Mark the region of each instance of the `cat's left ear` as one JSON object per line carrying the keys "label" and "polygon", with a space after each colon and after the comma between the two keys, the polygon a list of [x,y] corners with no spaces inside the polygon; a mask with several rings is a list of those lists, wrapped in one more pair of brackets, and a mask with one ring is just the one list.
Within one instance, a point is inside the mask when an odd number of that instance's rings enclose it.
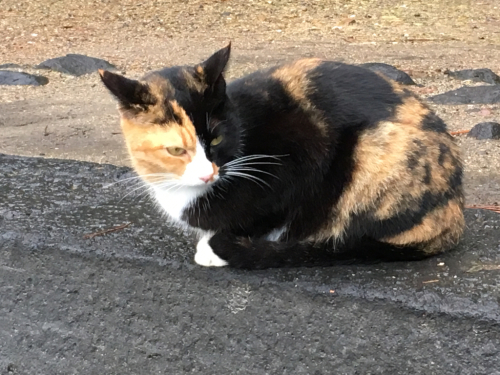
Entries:
{"label": "cat's left ear", "polygon": [[223,80],[222,74],[226,66],[230,56],[231,44],[230,42],[226,47],[220,50],[215,53],[205,61],[199,65],[195,67],[196,71],[202,76],[205,83],[209,86],[213,86],[221,79]]}

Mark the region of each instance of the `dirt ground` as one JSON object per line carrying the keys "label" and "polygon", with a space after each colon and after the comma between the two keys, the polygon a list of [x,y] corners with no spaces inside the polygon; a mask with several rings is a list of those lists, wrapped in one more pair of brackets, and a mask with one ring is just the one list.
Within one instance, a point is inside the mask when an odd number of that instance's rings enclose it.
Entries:
{"label": "dirt ground", "polygon": [[[353,63],[372,62],[385,62],[407,71],[421,87],[415,89],[424,97],[444,92],[471,83],[454,80],[443,73],[445,69],[489,68],[500,75],[500,3],[496,0],[471,1],[399,0],[368,1],[364,0],[316,0],[301,1],[269,0],[223,1],[133,0],[119,1],[105,0],[97,1],[41,0],[34,2],[0,0],[0,63],[16,63],[25,66],[24,71],[35,72],[48,76],[50,84],[40,87],[0,86],[0,153],[74,159],[126,165],[128,161],[120,133],[114,102],[99,82],[97,74],[76,78],[29,68],[43,60],[69,53],[80,53],[108,60],[129,76],[136,77],[148,70],[170,65],[196,63],[230,41],[234,47],[228,76],[229,80],[259,68],[303,56],[314,56]],[[465,184],[468,204],[500,204],[500,141],[480,141],[458,136],[466,168]],[[450,130],[468,129],[482,121],[500,121],[500,105],[468,105],[456,106],[432,105],[438,114],[448,123]]]}

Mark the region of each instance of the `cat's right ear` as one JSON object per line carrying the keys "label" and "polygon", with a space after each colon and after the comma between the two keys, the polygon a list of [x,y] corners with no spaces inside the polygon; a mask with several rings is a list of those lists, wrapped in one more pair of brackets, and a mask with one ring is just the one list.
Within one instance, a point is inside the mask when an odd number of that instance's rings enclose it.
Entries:
{"label": "cat's right ear", "polygon": [[222,77],[222,74],[225,69],[230,56],[231,44],[230,42],[226,47],[218,51],[211,56],[204,62],[197,66],[198,73],[202,74],[205,82],[209,86],[215,85]]}
{"label": "cat's right ear", "polygon": [[127,108],[136,105],[145,105],[154,104],[155,100],[147,85],[138,81],[126,78],[124,76],[100,69],[99,73],[102,81],[109,91],[116,97],[123,108]]}

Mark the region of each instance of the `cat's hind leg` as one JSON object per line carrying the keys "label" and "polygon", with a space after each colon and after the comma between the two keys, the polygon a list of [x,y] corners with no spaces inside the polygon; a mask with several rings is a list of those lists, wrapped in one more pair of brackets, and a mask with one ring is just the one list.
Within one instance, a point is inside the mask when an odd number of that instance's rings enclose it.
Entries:
{"label": "cat's hind leg", "polygon": [[220,232],[213,235],[208,241],[208,245],[214,254],[232,268],[253,269],[260,269],[282,267],[323,266],[342,263],[343,264],[352,262],[352,255],[347,253],[335,252],[332,242],[318,243],[314,243],[307,241],[269,241],[266,237],[258,238],[237,236],[233,234],[224,232]]}
{"label": "cat's hind leg", "polygon": [[224,232],[206,235],[197,244],[197,252],[195,256],[195,262],[203,266],[229,266],[234,268],[249,269],[259,269],[285,267],[297,267],[326,266],[352,264],[364,264],[377,263],[381,261],[407,261],[424,259],[430,255],[413,246],[397,246],[366,238],[356,241],[349,245],[344,244],[340,245],[330,241],[321,242],[301,241],[270,241],[265,237],[244,237]]}

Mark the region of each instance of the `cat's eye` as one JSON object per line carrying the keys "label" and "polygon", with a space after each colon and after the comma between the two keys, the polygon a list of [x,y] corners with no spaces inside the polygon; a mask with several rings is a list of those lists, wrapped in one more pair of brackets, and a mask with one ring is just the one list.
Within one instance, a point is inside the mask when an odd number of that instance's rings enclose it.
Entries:
{"label": "cat's eye", "polygon": [[219,136],[215,138],[211,141],[210,145],[212,146],[216,146],[222,142],[223,138],[222,136]]}
{"label": "cat's eye", "polygon": [[187,153],[187,152],[184,148],[178,147],[167,147],[166,150],[173,156],[181,156]]}

